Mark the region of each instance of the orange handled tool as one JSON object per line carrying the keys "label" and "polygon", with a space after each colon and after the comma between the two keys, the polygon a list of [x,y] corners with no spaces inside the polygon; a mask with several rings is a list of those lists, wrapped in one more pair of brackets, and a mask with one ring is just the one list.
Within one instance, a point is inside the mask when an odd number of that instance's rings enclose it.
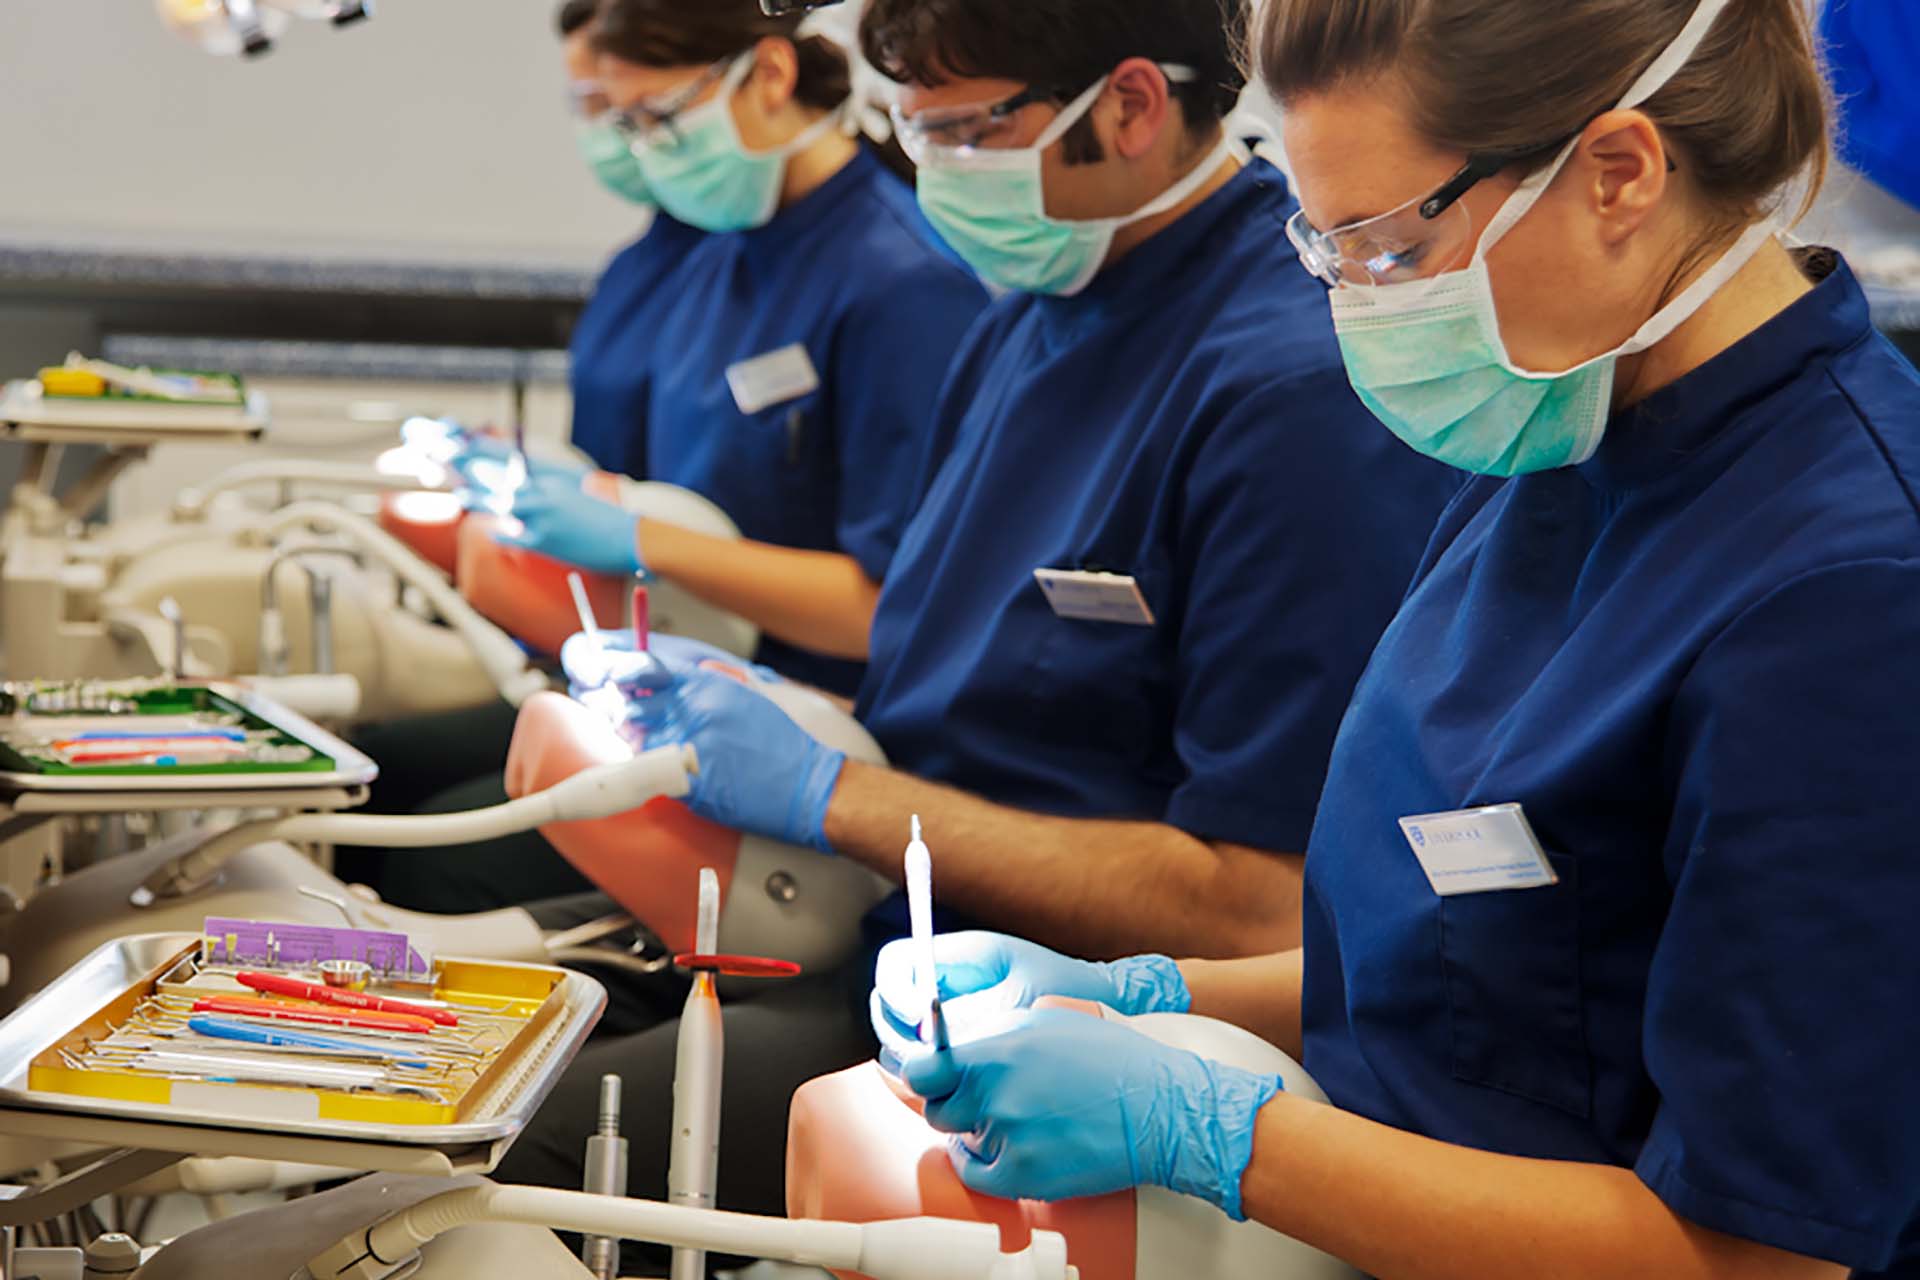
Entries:
{"label": "orange handled tool", "polygon": [[382,1012],[348,1010],[317,1004],[298,1004],[247,996],[208,996],[195,1001],[191,1012],[216,1014],[369,1030],[426,1035],[433,1032],[436,1024],[423,1017]]}
{"label": "orange handled tool", "polygon": [[274,974],[244,971],[237,976],[240,984],[261,992],[343,1007],[424,1018],[439,1026],[452,1027],[458,1025],[458,1016],[448,1011]]}

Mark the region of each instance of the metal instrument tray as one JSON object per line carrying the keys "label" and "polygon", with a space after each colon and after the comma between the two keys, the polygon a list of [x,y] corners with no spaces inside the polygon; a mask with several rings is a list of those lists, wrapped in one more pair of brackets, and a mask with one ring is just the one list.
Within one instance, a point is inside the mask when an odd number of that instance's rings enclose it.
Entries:
{"label": "metal instrument tray", "polygon": [[[0,805],[12,797],[36,793],[47,796],[230,796],[236,793],[353,791],[373,783],[379,769],[369,757],[299,714],[240,685],[217,681],[184,681],[176,687],[185,692],[203,691],[310,748],[333,767],[292,769],[263,766],[253,770],[227,765],[211,768],[154,768],[94,771],[83,774],[49,773],[0,768]],[[35,812],[52,812],[56,806],[32,805]],[[125,808],[139,809],[139,803],[129,803]]]}
{"label": "metal instrument tray", "polygon": [[[99,1141],[102,1119],[157,1133],[169,1128],[201,1135],[186,1149],[205,1155],[257,1153],[257,1136],[271,1135],[283,1159],[298,1160],[303,1142],[317,1142],[337,1152],[342,1143],[392,1148],[426,1148],[457,1154],[509,1140],[524,1128],[588,1038],[606,1006],[605,990],[590,977],[563,969],[488,961],[460,961],[556,979],[532,1034],[514,1047],[495,1076],[466,1100],[460,1121],[441,1125],[401,1125],[304,1118],[222,1114],[218,1111],[31,1090],[27,1085],[34,1062],[59,1045],[86,1017],[137,989],[148,987],[203,944],[199,934],[163,933],[131,936],[103,946],[0,1023],[0,1131],[30,1132],[38,1136],[68,1136],[58,1121],[69,1119],[73,1141]],[[369,1161],[359,1167],[391,1167],[393,1162]],[[234,1134],[233,1146],[223,1147],[222,1133]],[[161,1146],[160,1142],[140,1141],[124,1145]]]}

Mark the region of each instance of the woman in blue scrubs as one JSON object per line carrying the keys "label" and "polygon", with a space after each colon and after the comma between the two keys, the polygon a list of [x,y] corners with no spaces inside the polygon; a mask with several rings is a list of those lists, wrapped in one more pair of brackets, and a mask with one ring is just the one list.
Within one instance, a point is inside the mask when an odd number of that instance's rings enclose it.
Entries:
{"label": "woman in blue scrubs", "polygon": [[608,470],[687,487],[715,501],[742,529],[747,545],[718,542],[581,497],[571,476],[541,475],[516,504],[522,544],[594,570],[651,573],[756,623],[768,634],[757,657],[788,674],[845,694],[857,687],[866,623],[922,477],[941,452],[930,428],[932,405],[955,347],[987,300],[978,282],[938,248],[909,191],[875,151],[852,136],[855,113],[846,56],[823,37],[797,35],[798,18],[766,18],[752,0],[603,0],[590,37],[610,114],[601,124],[627,141],[635,194],[654,202],[668,219],[674,261],[659,271],[653,250],[608,283],[619,291],[588,312],[576,349],[576,387],[585,396],[575,440]]}
{"label": "woman in blue scrubs", "polygon": [[[581,127],[582,149],[602,181],[628,199],[659,206],[655,228],[616,258],[583,320],[574,345],[575,442],[607,470],[686,487],[716,502],[742,530],[746,542],[717,541],[586,496],[580,474],[541,466],[514,504],[525,545],[591,569],[650,573],[755,622],[765,634],[756,658],[793,677],[844,695],[857,689],[871,610],[924,480],[945,451],[932,411],[950,359],[987,300],[983,286],[940,248],[908,188],[877,150],[847,132],[853,113],[848,60],[836,44],[797,32],[799,18],[766,18],[755,0],[603,0],[589,23],[568,35],[575,101],[606,109]],[[445,812],[498,803],[511,718],[504,708],[374,729],[360,743],[377,760],[400,767],[375,795],[377,812]],[[392,901],[420,910],[479,911],[588,887],[536,835],[394,859],[359,858],[348,865]]]}
{"label": "woman in blue scrubs", "polygon": [[[991,1194],[1062,1198],[1152,1182],[1199,1196],[1347,1259],[1381,1280],[1920,1276],[1920,1094],[1916,1094],[1920,795],[1920,377],[1872,330],[1861,290],[1836,254],[1782,244],[1783,189],[1826,163],[1825,91],[1796,0],[1422,0],[1270,0],[1261,42],[1264,73],[1283,102],[1304,208],[1292,229],[1308,264],[1332,283],[1336,323],[1355,387],[1397,435],[1479,477],[1455,499],[1346,716],[1308,852],[1304,950],[1258,962],[1088,966],[990,934],[947,938],[941,974],[962,1044],[906,1064],[968,1183]],[[1021,1005],[1042,992],[1102,999],[1129,1012],[1191,1011],[1239,1022],[1303,1057],[1334,1107],[1076,1014],[1022,1011],[967,1041],[967,1012]],[[911,1012],[898,951],[880,964],[884,1007]]]}

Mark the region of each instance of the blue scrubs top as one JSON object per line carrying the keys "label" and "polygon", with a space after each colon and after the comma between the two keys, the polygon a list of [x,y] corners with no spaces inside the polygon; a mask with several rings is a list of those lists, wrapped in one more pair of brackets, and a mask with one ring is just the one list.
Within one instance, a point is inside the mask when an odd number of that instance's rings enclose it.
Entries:
{"label": "blue scrubs top", "polygon": [[1828,0],[1821,22],[1825,56],[1844,123],[1838,135],[1847,161],[1916,208],[1920,208],[1920,73],[1920,7],[1911,0]]}
{"label": "blue scrubs top", "polygon": [[[972,335],[941,398],[938,427],[956,442],[903,542],[880,602],[859,713],[897,767],[1020,808],[1054,815],[1164,821],[1201,837],[1289,853],[1304,850],[1339,715],[1459,476],[1410,452],[1384,431],[1351,392],[1332,331],[1326,291],[1302,269],[1282,230],[1295,205],[1278,171],[1256,161],[1211,199],[1125,257],[1074,299],[1014,295],[998,302]],[[1042,567],[1133,575],[1155,619],[1150,626],[1064,620],[1054,614],[1033,574]]]}
{"label": "blue scrubs top", "polygon": [[[1728,352],[1614,419],[1596,457],[1585,465],[1510,481],[1476,480],[1448,508],[1414,587],[1357,690],[1337,744],[1307,863],[1305,1064],[1339,1107],[1451,1143],[1526,1156],[1630,1166],[1676,1213],[1709,1228],[1877,1273],[1920,1277],[1920,1094],[1913,1079],[1920,1043],[1920,500],[1920,377],[1871,329],[1866,302],[1848,268],[1824,251],[1805,258],[1817,289]],[[1402,817],[1519,802],[1560,878],[1554,886],[1438,898],[1396,823]]]}
{"label": "blue scrubs top", "polygon": [[[749,539],[788,547],[848,553],[875,579],[884,581],[923,475],[935,460],[931,410],[955,349],[988,300],[979,282],[939,251],[909,189],[865,147],[839,174],[761,229],[717,236],[694,232],[668,219],[615,262],[617,294],[590,316],[576,350],[575,388],[588,407],[575,424],[578,442],[608,470],[694,489],[723,508]],[[805,348],[819,386],[750,414],[742,412],[728,381],[730,368],[796,345]],[[756,658],[798,679],[846,694],[858,688],[861,667],[801,651],[768,637]]]}
{"label": "blue scrubs top", "polygon": [[573,404],[572,443],[604,471],[636,477],[644,455],[644,424],[650,381],[645,363],[636,357],[646,342],[645,308],[659,288],[704,234],[658,211],[646,233],[615,255],[595,285],[594,292],[577,321],[570,348],[570,383]]}

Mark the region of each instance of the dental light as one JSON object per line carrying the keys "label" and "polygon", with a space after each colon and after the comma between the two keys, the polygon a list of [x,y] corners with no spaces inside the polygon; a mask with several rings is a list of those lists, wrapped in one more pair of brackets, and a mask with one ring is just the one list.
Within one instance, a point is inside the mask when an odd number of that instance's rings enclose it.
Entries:
{"label": "dental light", "polygon": [[214,55],[258,57],[272,51],[276,42],[295,19],[324,22],[336,27],[348,26],[372,16],[373,0],[156,0],[157,9],[165,25]]}

